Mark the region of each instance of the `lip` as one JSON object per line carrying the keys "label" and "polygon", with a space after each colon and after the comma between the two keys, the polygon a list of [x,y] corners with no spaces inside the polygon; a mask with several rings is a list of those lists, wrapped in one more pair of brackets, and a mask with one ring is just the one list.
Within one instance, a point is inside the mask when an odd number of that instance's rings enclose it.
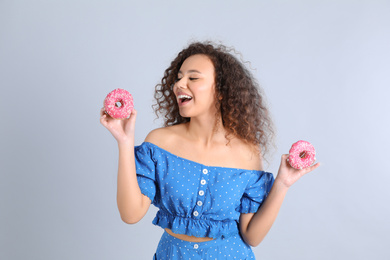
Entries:
{"label": "lip", "polygon": [[181,106],[185,106],[192,101],[192,99],[190,100],[184,102],[184,103],[179,100],[178,101],[178,105]]}
{"label": "lip", "polygon": [[184,103],[181,102],[179,98],[177,98],[177,102],[179,106],[183,106],[188,104],[188,103],[192,101],[193,98],[194,97],[184,92],[180,92],[176,93],[176,95],[177,97],[181,95],[183,95],[190,96],[192,99],[188,101],[187,101]]}
{"label": "lip", "polygon": [[183,95],[191,96],[193,98],[192,96],[187,93],[183,92],[178,92],[177,91],[176,96]]}

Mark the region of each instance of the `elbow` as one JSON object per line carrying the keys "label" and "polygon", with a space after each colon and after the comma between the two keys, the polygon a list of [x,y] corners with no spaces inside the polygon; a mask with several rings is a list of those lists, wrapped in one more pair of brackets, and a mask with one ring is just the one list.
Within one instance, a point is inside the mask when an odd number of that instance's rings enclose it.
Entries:
{"label": "elbow", "polygon": [[262,239],[256,238],[249,238],[245,236],[243,236],[244,240],[246,243],[247,244],[252,247],[257,247],[261,243],[263,239],[261,238]]}
{"label": "elbow", "polygon": [[124,223],[129,224],[135,224],[136,222],[131,221],[122,217],[121,219]]}
{"label": "elbow", "polygon": [[252,247],[258,247],[256,246],[260,245],[261,241],[249,241],[248,244]]}
{"label": "elbow", "polygon": [[241,236],[245,243],[252,247],[256,247],[260,245],[260,244],[263,240],[265,238],[265,234],[260,233],[253,230],[252,229],[250,233],[248,229],[245,230],[241,228],[240,231]]}
{"label": "elbow", "polygon": [[121,215],[121,219],[124,223],[129,224],[135,224],[139,222],[142,218],[132,217],[126,216],[128,217]]}
{"label": "elbow", "polygon": [[135,224],[139,222],[144,216],[146,214],[146,210],[142,209],[142,206],[141,208],[129,207],[121,207],[121,204],[118,203],[118,208],[121,219],[121,220],[127,224]]}

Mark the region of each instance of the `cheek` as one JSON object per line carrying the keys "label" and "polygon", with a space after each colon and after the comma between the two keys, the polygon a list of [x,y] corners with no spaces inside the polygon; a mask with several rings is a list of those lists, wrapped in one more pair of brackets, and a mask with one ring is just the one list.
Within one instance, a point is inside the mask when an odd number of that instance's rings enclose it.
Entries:
{"label": "cheek", "polygon": [[198,97],[197,102],[209,107],[215,106],[216,101],[215,94],[214,92],[208,89],[206,90],[198,95],[196,96]]}
{"label": "cheek", "polygon": [[199,93],[199,95],[210,96],[212,97],[215,96],[215,87],[214,85],[204,84],[200,84],[197,86],[195,86],[194,91]]}

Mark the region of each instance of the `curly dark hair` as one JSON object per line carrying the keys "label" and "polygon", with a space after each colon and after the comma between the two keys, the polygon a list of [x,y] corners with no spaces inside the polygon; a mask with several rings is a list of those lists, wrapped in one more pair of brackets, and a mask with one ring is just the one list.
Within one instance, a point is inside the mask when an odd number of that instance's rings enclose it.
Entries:
{"label": "curly dark hair", "polygon": [[258,83],[254,78],[252,74],[231,52],[238,54],[233,48],[228,48],[221,44],[218,45],[212,42],[209,41],[205,42],[196,42],[192,43],[186,48],[181,51],[166,70],[160,84],[156,84],[154,96],[157,102],[153,106],[158,119],[160,113],[164,118],[164,126],[176,125],[182,123],[189,122],[190,118],[182,117],[179,112],[179,107],[177,103],[173,88],[178,76],[178,73],[184,61],[189,57],[196,54],[202,54],[208,56],[214,65],[215,71],[215,81],[217,117],[222,119],[222,123],[226,131],[226,136],[228,143],[232,136],[237,137],[246,142],[254,145],[260,150],[263,155],[267,154],[269,150],[269,145],[275,146],[273,141],[275,134],[275,130],[269,112],[265,103],[264,95]]}

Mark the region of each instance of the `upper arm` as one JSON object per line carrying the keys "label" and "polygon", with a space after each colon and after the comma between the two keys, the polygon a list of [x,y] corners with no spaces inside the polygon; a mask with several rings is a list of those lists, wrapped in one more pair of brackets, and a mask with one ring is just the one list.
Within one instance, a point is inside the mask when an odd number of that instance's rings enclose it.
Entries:
{"label": "upper arm", "polygon": [[142,195],[142,204],[141,208],[142,208],[141,214],[141,218],[138,220],[141,220],[146,214],[152,202],[150,198],[147,196],[143,194]]}
{"label": "upper arm", "polygon": [[[262,156],[260,147],[251,146],[253,147],[248,146],[246,151],[250,153],[250,158],[248,168],[254,169],[258,170],[263,171],[263,158]],[[249,244],[248,242],[247,235],[246,235],[251,221],[255,214],[256,213],[241,213],[239,219],[239,229],[242,236],[245,241]]]}
{"label": "upper arm", "polygon": [[152,202],[149,197],[143,194],[141,194],[142,196],[141,203],[141,207],[140,211],[136,214],[131,215],[131,218],[127,217],[124,216],[120,210],[120,214],[122,221],[128,224],[135,224],[141,220],[146,214]]}
{"label": "upper arm", "polygon": [[249,224],[255,213],[241,213],[239,219],[239,229],[242,236],[244,240],[244,241],[248,243],[248,241],[246,237],[246,235],[248,228]]}
{"label": "upper arm", "polygon": [[[169,137],[169,132],[168,128],[164,127],[163,128],[159,128],[152,130],[147,136],[146,135],[145,142],[149,142],[154,144],[158,146],[162,146],[166,140],[170,141],[169,140],[168,135]],[[142,195],[140,216],[135,220],[127,221],[123,220],[127,223],[132,222],[130,223],[135,223],[142,219],[143,217],[147,212],[149,208],[152,203],[152,200],[147,195],[143,194]]]}
{"label": "upper arm", "polygon": [[[242,236],[245,242],[249,244],[248,242],[249,242],[246,234],[250,223],[255,213],[241,213],[239,219],[239,229]],[[249,149],[250,157],[248,168],[253,169],[259,170],[263,170],[263,165],[262,160],[261,153],[254,149]]]}

